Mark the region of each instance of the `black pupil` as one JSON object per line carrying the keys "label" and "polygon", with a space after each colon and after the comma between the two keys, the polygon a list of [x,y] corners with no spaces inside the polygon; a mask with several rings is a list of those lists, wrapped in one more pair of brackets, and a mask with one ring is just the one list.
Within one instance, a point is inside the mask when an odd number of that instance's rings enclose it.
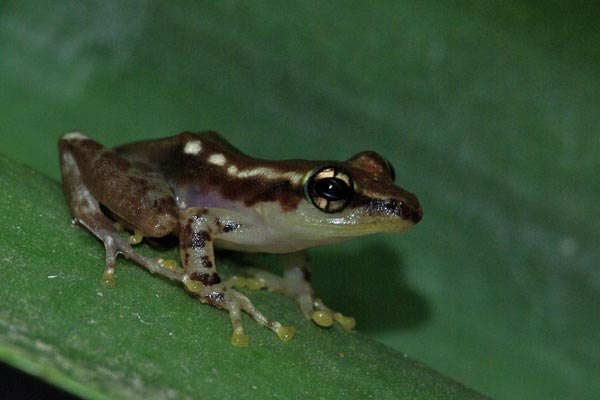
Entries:
{"label": "black pupil", "polygon": [[324,178],[319,180],[315,184],[315,190],[318,195],[326,199],[331,201],[344,200],[348,197],[350,193],[350,189],[346,183],[340,179],[336,178]]}

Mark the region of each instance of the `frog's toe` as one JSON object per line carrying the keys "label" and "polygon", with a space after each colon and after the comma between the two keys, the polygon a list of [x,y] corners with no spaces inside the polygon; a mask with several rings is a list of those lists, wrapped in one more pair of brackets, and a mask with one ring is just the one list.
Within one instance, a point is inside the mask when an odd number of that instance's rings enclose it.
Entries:
{"label": "frog's toe", "polygon": [[351,330],[355,328],[356,326],[356,322],[355,318],[347,316],[345,316],[338,312],[334,313],[333,317],[336,322],[340,324],[343,328],[347,330]]}
{"label": "frog's toe", "polygon": [[311,319],[318,325],[322,327],[330,327],[333,323],[333,317],[331,313],[328,311],[318,310],[313,312]]}
{"label": "frog's toe", "polygon": [[[231,339],[231,344],[236,347],[248,347],[250,343],[250,339],[244,332],[242,326],[235,327]],[[272,329],[277,335],[282,342],[287,342],[292,340],[295,334],[295,328],[288,326],[284,326],[278,323],[274,323],[275,326]]]}
{"label": "frog's toe", "polygon": [[290,326],[284,326],[280,324],[279,325],[276,329],[274,329],[275,332],[278,336],[281,341],[286,342],[291,341],[293,338],[295,334],[295,328],[294,328]]}
{"label": "frog's toe", "polygon": [[316,324],[322,327],[329,327],[333,325],[334,321],[340,325],[343,328],[347,330],[351,330],[355,328],[356,324],[355,318],[347,316],[344,316],[341,312],[334,311],[325,306],[321,300],[316,297],[313,301],[314,312],[312,313],[311,318]]}
{"label": "frog's toe", "polygon": [[167,270],[172,271],[174,272],[179,270],[179,265],[177,261],[173,259],[169,259],[157,258],[156,260],[161,267]]}
{"label": "frog's toe", "polygon": [[141,243],[144,237],[143,236],[142,232],[136,229],[132,232],[134,233],[129,236],[128,240],[127,240],[130,245],[135,245]]}
{"label": "frog's toe", "polygon": [[115,270],[116,258],[118,253],[117,248],[114,241],[111,236],[107,236],[104,240],[105,248],[105,259],[106,265],[102,276],[99,281],[102,287],[107,288],[115,288]]}
{"label": "frog's toe", "polygon": [[108,267],[104,272],[102,276],[99,281],[101,285],[105,288],[113,288],[115,287],[114,268],[109,269]]}
{"label": "frog's toe", "polygon": [[245,277],[237,276],[239,275],[234,275],[229,279],[225,282],[225,286],[233,288],[242,288],[246,286],[247,280]]}
{"label": "frog's toe", "polygon": [[251,290],[260,290],[268,287],[268,283],[264,278],[260,277],[255,277],[257,278],[247,278],[246,281],[246,287]]}
{"label": "frog's toe", "polygon": [[248,336],[243,332],[243,329],[239,329],[238,331],[234,331],[231,338],[231,344],[236,347],[248,347],[250,342],[250,340]]}
{"label": "frog's toe", "polygon": [[318,310],[313,312],[311,318],[313,322],[322,327],[331,327],[335,321],[337,323],[346,330],[350,330],[354,329],[356,325],[356,321],[354,317],[344,316],[343,314],[329,310]]}

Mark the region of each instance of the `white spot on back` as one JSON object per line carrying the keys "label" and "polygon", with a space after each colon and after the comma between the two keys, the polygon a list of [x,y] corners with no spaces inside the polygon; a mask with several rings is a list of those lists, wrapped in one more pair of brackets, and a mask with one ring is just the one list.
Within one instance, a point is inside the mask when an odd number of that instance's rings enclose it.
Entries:
{"label": "white spot on back", "polygon": [[184,149],[184,153],[194,155],[196,155],[201,152],[202,148],[201,142],[198,140],[194,140],[187,142]]}
{"label": "white spot on back", "polygon": [[219,153],[215,154],[213,154],[208,158],[208,162],[215,165],[221,166],[225,165],[226,161],[226,159],[224,155]]}
{"label": "white spot on back", "polygon": [[76,131],[74,132],[69,132],[63,135],[62,138],[68,140],[72,140],[76,139],[78,140],[83,139],[87,139],[87,137],[80,132]]}

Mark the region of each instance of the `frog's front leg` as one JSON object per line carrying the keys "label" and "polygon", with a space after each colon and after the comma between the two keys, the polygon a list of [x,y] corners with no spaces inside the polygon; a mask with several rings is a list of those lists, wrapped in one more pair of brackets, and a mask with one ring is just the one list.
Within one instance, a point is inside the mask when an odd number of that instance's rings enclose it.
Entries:
{"label": "frog's front leg", "polygon": [[290,341],[295,333],[293,328],[284,326],[278,322],[267,318],[255,307],[247,297],[238,292],[229,284],[222,282],[215,265],[214,248],[214,240],[225,233],[217,213],[205,208],[197,208],[191,207],[179,213],[179,227],[180,253],[185,273],[182,280],[186,289],[202,302],[226,310],[229,314],[233,329],[231,344],[240,347],[246,347],[249,343],[249,338],[244,334],[241,313],[245,312],[253,318],[257,323],[274,331],[282,341]]}
{"label": "frog's front leg", "polygon": [[308,319],[312,319],[317,325],[324,327],[328,327],[332,325],[334,321],[338,323],[345,329],[350,330],[354,328],[356,324],[355,318],[345,316],[339,312],[329,309],[315,293],[310,284],[310,269],[307,251],[299,251],[299,252],[284,254],[280,255],[281,262],[285,269],[282,277],[277,276],[267,271],[256,269],[250,269],[250,272],[258,282],[256,288],[265,287],[271,291],[281,293],[295,300],[303,313]]}

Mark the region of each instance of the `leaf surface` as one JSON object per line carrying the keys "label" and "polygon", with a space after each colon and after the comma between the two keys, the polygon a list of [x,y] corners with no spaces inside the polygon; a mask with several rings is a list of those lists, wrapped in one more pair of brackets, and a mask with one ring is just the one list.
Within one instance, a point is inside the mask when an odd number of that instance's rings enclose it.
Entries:
{"label": "leaf surface", "polygon": [[[200,303],[188,295],[178,285],[153,276],[125,260],[118,264],[116,289],[104,289],[99,283],[104,253],[101,245],[81,228],[69,224],[70,219],[60,186],[55,182],[2,156],[0,160],[0,207],[1,213],[0,258],[2,305],[0,312],[0,359],[85,398],[163,398],[168,399],[203,398],[321,398],[458,399],[477,399],[483,397],[361,334],[336,328],[324,330],[305,320],[292,302],[273,293],[253,292],[248,294],[264,312],[297,327],[298,333],[291,343],[283,343],[271,332],[247,320],[247,332],[253,343],[246,350],[229,345],[230,324],[226,313]],[[150,255],[152,249],[142,249]]]}

